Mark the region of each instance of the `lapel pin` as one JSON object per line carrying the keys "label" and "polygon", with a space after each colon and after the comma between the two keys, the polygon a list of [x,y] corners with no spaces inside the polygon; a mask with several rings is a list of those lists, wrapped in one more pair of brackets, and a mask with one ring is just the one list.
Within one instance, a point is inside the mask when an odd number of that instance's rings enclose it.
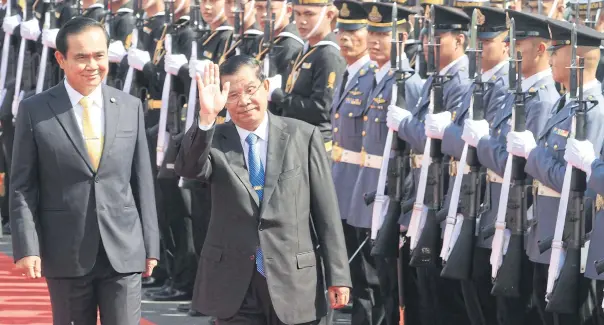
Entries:
{"label": "lapel pin", "polygon": [[116,102],[115,98],[111,97],[110,100],[111,103],[115,103]]}

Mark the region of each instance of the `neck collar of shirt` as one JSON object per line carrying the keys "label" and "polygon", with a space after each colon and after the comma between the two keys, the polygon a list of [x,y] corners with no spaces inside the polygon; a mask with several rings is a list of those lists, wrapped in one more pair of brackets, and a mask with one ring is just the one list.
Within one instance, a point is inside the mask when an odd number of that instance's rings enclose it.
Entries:
{"label": "neck collar of shirt", "polygon": [[[84,96],[74,89],[65,78],[64,80],[64,84],[71,103],[73,108],[74,107],[79,104],[80,101]],[[100,84],[96,89],[92,91],[88,97],[94,103],[100,107],[103,107],[102,87]]]}
{"label": "neck collar of shirt", "polygon": [[103,4],[99,3],[95,3],[91,5],[86,9],[102,8],[104,8]]}
{"label": "neck collar of shirt", "polygon": [[380,67],[376,74],[375,73],[376,84],[379,84],[390,70],[391,64],[389,60],[384,66]]}
{"label": "neck collar of shirt", "polygon": [[507,60],[503,60],[505,61],[502,61],[492,68],[487,71],[482,73],[482,81],[485,82],[489,80],[509,61]]}
{"label": "neck collar of shirt", "polygon": [[544,78],[552,76],[552,72],[551,68],[547,68],[549,69],[544,70],[533,75],[527,78],[522,80],[522,92],[526,92],[538,82]]}
{"label": "neck collar of shirt", "polygon": [[446,75],[451,68],[456,64],[464,59],[465,55],[462,55],[457,59],[453,61],[446,66],[442,69],[441,70],[439,74],[442,76]]}
{"label": "neck collar of shirt", "polygon": [[370,61],[370,58],[368,54],[359,59],[355,62],[347,67],[347,70],[349,75],[349,79],[356,75],[356,74],[366,63]]}
{"label": "neck collar of shirt", "polygon": [[254,133],[257,136],[262,140],[264,141],[268,141],[268,113],[265,112],[263,119],[259,126],[253,132],[242,128],[238,126],[235,124],[236,128],[241,140],[241,142],[245,142],[247,137],[250,133]]}
{"label": "neck collar of shirt", "polygon": [[[597,79],[597,78],[583,85],[583,93],[586,94],[590,91],[597,88],[601,87],[601,85]],[[567,100],[570,99],[570,91],[565,94]]]}
{"label": "neck collar of shirt", "polygon": [[122,8],[118,9],[116,13],[133,13],[133,9],[127,8]]}

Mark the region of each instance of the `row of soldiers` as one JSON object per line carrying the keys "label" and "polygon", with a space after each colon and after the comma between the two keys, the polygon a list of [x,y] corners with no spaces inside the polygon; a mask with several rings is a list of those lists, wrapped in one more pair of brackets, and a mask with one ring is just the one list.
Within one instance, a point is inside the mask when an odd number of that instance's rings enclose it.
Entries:
{"label": "row of soldiers", "polygon": [[[604,324],[604,214],[604,164],[599,156],[604,154],[604,109],[601,68],[602,1],[535,1],[506,3],[468,0],[383,3],[338,0],[338,39],[347,66],[336,86],[331,113],[333,129],[333,173],[350,261],[352,280],[352,324],[562,324]],[[408,56],[409,48],[416,49],[417,56]],[[425,59],[423,72],[418,59]]]}
{"label": "row of soldiers", "polygon": [[[280,0],[112,0],[101,3],[93,0],[56,0],[17,1],[9,0],[1,7],[3,51],[0,71],[0,118],[2,133],[3,172],[9,176],[14,129],[13,124],[21,100],[59,84],[64,76],[54,57],[56,35],[60,27],[71,18],[80,15],[94,19],[105,25],[109,37],[108,58],[110,65],[105,83],[140,98],[144,105],[146,130],[154,172],[162,250],[161,262],[152,277],[144,279],[143,286],[150,287],[143,299],[154,301],[185,301],[194,298],[195,275],[210,213],[210,190],[208,185],[194,180],[180,178],[174,172],[174,162],[184,133],[194,122],[197,111],[197,88],[192,78],[210,62],[219,64],[233,55],[246,54],[264,62],[263,75],[271,80],[270,109],[274,114],[301,119],[319,127],[324,137],[326,150],[331,150],[332,131],[329,114],[336,82],[346,68],[333,28],[338,11],[331,3],[312,0],[298,0],[294,3]],[[8,233],[9,204],[5,200],[2,210],[4,229]],[[201,315],[184,304],[178,309],[195,316]],[[224,110],[217,123],[228,121],[228,116]],[[5,188],[9,187],[10,179],[5,178]]]}

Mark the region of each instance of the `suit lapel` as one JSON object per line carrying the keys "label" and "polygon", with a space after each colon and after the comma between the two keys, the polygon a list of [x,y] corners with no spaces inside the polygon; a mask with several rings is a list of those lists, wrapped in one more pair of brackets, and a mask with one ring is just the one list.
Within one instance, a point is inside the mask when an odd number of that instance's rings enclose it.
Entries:
{"label": "suit lapel", "polygon": [[257,194],[253,188],[249,179],[249,173],[245,166],[245,158],[239,135],[236,128],[232,122],[228,122],[228,127],[222,128],[221,146],[231,168],[248,191],[258,207],[259,205],[259,199]]}
{"label": "suit lapel", "polygon": [[84,140],[83,136],[78,125],[73,108],[63,82],[52,88],[48,93],[54,98],[48,102],[50,108],[53,112],[59,123],[62,127],[75,148],[87,165],[90,170],[94,170],[92,166]]}
{"label": "suit lapel", "polygon": [[111,147],[115,139],[117,129],[119,122],[120,110],[116,101],[115,97],[112,97],[112,92],[110,88],[104,85],[102,86],[103,100],[103,107],[105,119],[103,149],[100,161],[99,162],[99,168],[101,168],[106,156],[108,155]]}
{"label": "suit lapel", "polygon": [[267,153],[267,165],[265,169],[265,182],[263,200],[263,204],[261,208],[261,213],[266,205],[269,201],[275,189],[280,174],[282,170],[283,161],[289,138],[289,134],[285,131],[286,126],[279,118],[269,113],[269,127]]}

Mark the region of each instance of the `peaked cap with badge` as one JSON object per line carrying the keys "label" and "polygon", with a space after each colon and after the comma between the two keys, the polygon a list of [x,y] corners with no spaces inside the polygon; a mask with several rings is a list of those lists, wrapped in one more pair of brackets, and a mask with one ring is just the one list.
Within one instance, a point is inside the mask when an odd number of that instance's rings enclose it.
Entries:
{"label": "peaked cap with badge", "polygon": [[516,34],[516,40],[523,39],[530,37],[537,37],[547,39],[551,39],[551,38],[548,26],[548,17],[542,15],[531,13],[527,13],[508,9],[507,12],[508,19],[514,18],[515,22]]}
{"label": "peaked cap with badge", "polygon": [[[392,15],[393,3],[364,2],[363,6],[367,14],[368,24],[368,30],[374,32],[387,32],[392,30]],[[397,25],[401,25],[408,21],[408,15],[415,15],[415,12],[397,4],[398,13],[397,11]]]}
{"label": "peaked cap with badge", "polygon": [[325,6],[333,4],[333,0],[292,0],[292,3],[295,5],[300,5],[319,6]]}
{"label": "peaked cap with badge", "polygon": [[477,37],[481,39],[491,39],[496,37],[502,33],[508,30],[506,23],[506,14],[505,10],[493,7],[483,6],[466,6],[462,8],[470,17],[473,13],[474,9],[478,9]]}
{"label": "peaked cap with badge", "polygon": [[[440,5],[433,5],[434,9],[434,17],[427,18],[433,20],[433,24],[435,28],[435,33],[443,33],[457,31],[467,31],[469,28],[471,19],[464,11],[458,8]],[[425,12],[429,13],[430,9]],[[425,33],[425,29],[421,33]]]}
{"label": "peaked cap with badge", "polygon": [[367,27],[367,13],[363,7],[362,3],[358,1],[354,0],[337,0],[333,3],[339,10],[336,27],[341,30],[348,30],[352,31]]}
{"label": "peaked cap with badge", "polygon": [[[552,44],[549,50],[556,50],[564,46],[571,45],[571,35],[573,24],[565,21],[562,21],[549,18],[548,23],[552,40]],[[581,46],[599,48],[604,38],[604,34],[583,25],[576,25],[577,37],[577,46]]]}

